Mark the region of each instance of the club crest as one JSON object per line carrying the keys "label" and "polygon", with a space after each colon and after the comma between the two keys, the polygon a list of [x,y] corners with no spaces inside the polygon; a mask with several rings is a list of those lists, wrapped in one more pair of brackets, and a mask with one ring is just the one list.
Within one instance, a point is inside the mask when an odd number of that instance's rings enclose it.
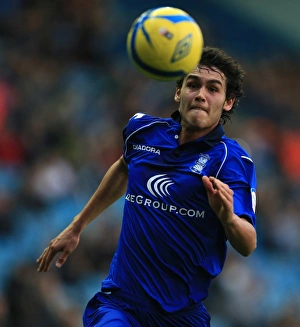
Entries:
{"label": "club crest", "polygon": [[194,166],[190,167],[191,170],[196,173],[201,174],[203,169],[206,165],[206,164],[210,158],[208,155],[204,154],[200,154],[199,159],[196,161]]}

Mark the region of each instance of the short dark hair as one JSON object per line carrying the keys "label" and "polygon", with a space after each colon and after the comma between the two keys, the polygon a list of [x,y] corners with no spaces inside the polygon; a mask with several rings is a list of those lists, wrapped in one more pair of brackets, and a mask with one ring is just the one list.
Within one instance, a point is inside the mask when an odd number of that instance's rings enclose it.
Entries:
{"label": "short dark hair", "polygon": [[[214,67],[224,73],[226,80],[226,99],[230,99],[235,98],[235,101],[231,110],[227,111],[223,110],[220,120],[220,123],[224,125],[228,119],[230,121],[230,116],[238,105],[240,96],[241,98],[244,94],[244,91],[242,90],[242,86],[244,75],[244,71],[241,67],[237,61],[227,54],[222,50],[218,48],[206,46],[203,50],[202,56],[197,66],[200,68],[203,66],[210,68],[210,69]],[[176,81],[176,87],[180,89],[183,83],[184,77]]]}

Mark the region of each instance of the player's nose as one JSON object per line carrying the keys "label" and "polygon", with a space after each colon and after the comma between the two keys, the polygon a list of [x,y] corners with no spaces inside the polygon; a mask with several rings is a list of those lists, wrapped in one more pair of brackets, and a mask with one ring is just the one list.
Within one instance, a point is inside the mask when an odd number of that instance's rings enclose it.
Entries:
{"label": "player's nose", "polygon": [[195,100],[200,101],[205,101],[205,99],[204,88],[203,87],[199,88],[199,89],[195,97]]}

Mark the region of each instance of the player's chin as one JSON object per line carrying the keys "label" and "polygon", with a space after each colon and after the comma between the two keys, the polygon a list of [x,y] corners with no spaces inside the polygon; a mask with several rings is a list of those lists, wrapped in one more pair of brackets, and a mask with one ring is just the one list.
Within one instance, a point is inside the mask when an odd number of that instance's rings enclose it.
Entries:
{"label": "player's chin", "polygon": [[196,125],[200,127],[205,127],[205,124],[206,126],[208,120],[207,113],[202,111],[203,112],[198,111],[191,112],[190,116],[190,120],[194,126],[195,125]]}
{"label": "player's chin", "polygon": [[197,132],[201,132],[206,129],[206,127],[207,125],[203,119],[194,119],[190,122],[190,126],[189,126],[191,131]]}

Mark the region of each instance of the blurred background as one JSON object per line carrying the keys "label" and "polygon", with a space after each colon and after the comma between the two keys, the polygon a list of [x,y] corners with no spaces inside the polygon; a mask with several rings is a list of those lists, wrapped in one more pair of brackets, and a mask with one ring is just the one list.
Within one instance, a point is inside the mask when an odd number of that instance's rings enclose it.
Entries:
{"label": "blurred background", "polygon": [[126,36],[134,19],[149,8],[165,5],[177,6],[191,14],[199,24],[204,34],[205,44],[222,48],[236,58],[246,70],[245,83],[245,95],[230,122],[225,127],[228,136],[236,139],[251,155],[256,163],[259,187],[257,216],[258,248],[249,258],[238,256],[230,247],[224,272],[214,280],[206,305],[212,317],[212,327],[300,327],[300,106],[300,46],[299,1],[257,0],[248,1],[230,0],[172,1],[164,4],[160,1],[102,0],[1,0],[0,5],[0,327],[81,327],[81,315],[88,300],[99,290],[102,280],[106,275],[119,236],[123,199],[117,202],[87,228],[82,236],[80,245],[61,269],[53,268],[47,273],[38,274],[36,260],[46,246],[78,213],[95,190],[107,169],[122,153],[122,129],[133,114],[140,111],[167,117],[177,108],[173,100],[175,84],[148,80],[133,68],[126,54]]}

